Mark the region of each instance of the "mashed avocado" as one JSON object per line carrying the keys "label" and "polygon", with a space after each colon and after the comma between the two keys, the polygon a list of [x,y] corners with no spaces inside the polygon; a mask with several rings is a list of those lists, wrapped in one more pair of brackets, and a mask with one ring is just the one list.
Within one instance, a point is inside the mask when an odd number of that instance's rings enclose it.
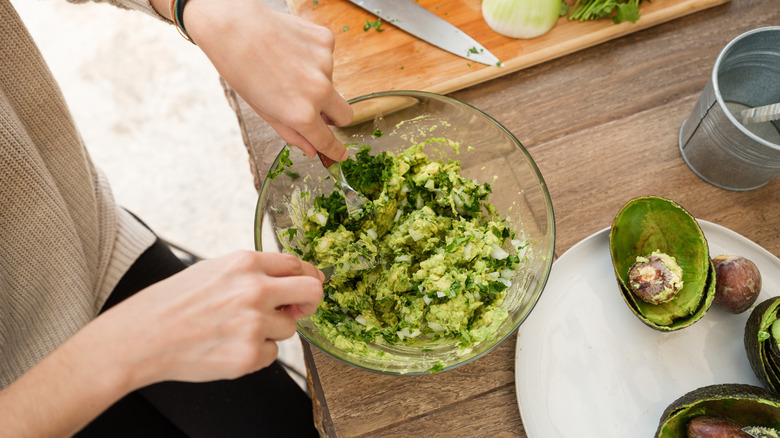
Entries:
{"label": "mashed avocado", "polygon": [[[517,254],[527,243],[516,240],[514,234],[488,201],[491,186],[462,177],[459,161],[432,161],[423,151],[424,144],[417,144],[397,155],[386,152],[371,156],[369,147],[364,145],[356,155],[342,164],[348,182],[370,200],[362,213],[349,217],[340,191],[316,197],[303,218],[303,234],[295,251],[304,259],[321,267],[336,266],[335,274],[324,284],[324,298],[313,318],[327,337],[340,347],[349,351],[368,353],[367,343],[411,343],[445,338],[458,340],[464,348],[487,337],[507,315],[500,305],[521,261]],[[363,270],[354,269],[358,254],[378,260],[376,267]],[[446,145],[458,147],[442,139],[435,139]]]}

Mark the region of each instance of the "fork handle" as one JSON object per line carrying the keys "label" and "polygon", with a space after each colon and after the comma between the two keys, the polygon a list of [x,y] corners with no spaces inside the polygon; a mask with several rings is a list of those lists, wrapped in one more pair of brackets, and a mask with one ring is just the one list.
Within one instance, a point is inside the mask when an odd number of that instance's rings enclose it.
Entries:
{"label": "fork handle", "polygon": [[319,152],[317,152],[317,154],[321,162],[325,168],[329,168],[335,161]]}

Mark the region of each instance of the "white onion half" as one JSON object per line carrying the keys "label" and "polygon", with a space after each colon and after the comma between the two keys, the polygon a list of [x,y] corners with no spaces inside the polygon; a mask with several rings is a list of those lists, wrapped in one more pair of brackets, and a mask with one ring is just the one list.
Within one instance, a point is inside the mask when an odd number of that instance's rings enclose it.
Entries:
{"label": "white onion half", "polygon": [[491,29],[507,37],[527,39],[537,37],[547,32],[554,27],[560,15],[561,5],[561,0],[483,0],[482,5],[483,18]]}

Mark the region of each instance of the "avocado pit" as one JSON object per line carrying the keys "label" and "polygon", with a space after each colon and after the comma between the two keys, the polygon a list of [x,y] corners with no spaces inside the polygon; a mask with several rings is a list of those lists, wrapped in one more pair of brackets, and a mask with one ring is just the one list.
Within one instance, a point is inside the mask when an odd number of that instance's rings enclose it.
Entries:
{"label": "avocado pit", "polygon": [[756,301],[760,293],[762,285],[761,275],[755,263],[745,257],[736,255],[719,255],[713,259],[716,275],[716,290],[714,302],[725,311],[734,314],[739,314],[750,308]]}
{"label": "avocado pit", "polygon": [[644,301],[651,304],[659,304],[671,301],[677,293],[683,287],[682,270],[673,257],[659,251],[655,251],[647,257],[638,256],[635,263],[631,267],[628,274],[630,288],[635,295]]}
{"label": "avocado pit", "polygon": [[730,419],[712,416],[697,416],[688,423],[687,430],[687,438],[751,438],[748,434],[742,430],[742,426],[738,423]]}

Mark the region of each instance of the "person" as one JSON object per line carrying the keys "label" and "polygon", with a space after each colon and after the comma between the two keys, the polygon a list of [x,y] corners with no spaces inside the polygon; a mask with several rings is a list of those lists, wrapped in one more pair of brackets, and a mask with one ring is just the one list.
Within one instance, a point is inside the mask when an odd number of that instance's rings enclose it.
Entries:
{"label": "person", "polygon": [[[57,86],[27,30],[9,0],[0,1],[0,295],[0,437],[69,436],[315,436],[310,400],[275,361],[278,341],[294,336],[298,319],[314,312],[321,298],[323,275],[313,266],[288,255],[243,251],[186,266],[140,220],[114,203],[106,177],[93,165]],[[352,110],[332,84],[334,37],[328,29],[272,9],[257,0],[212,1],[188,0],[178,23],[231,87],[284,139],[312,158],[317,152],[342,162],[347,156],[346,148],[335,139],[327,124],[344,125],[352,121]],[[170,23],[172,0],[107,0],[116,6],[143,11]]]}

